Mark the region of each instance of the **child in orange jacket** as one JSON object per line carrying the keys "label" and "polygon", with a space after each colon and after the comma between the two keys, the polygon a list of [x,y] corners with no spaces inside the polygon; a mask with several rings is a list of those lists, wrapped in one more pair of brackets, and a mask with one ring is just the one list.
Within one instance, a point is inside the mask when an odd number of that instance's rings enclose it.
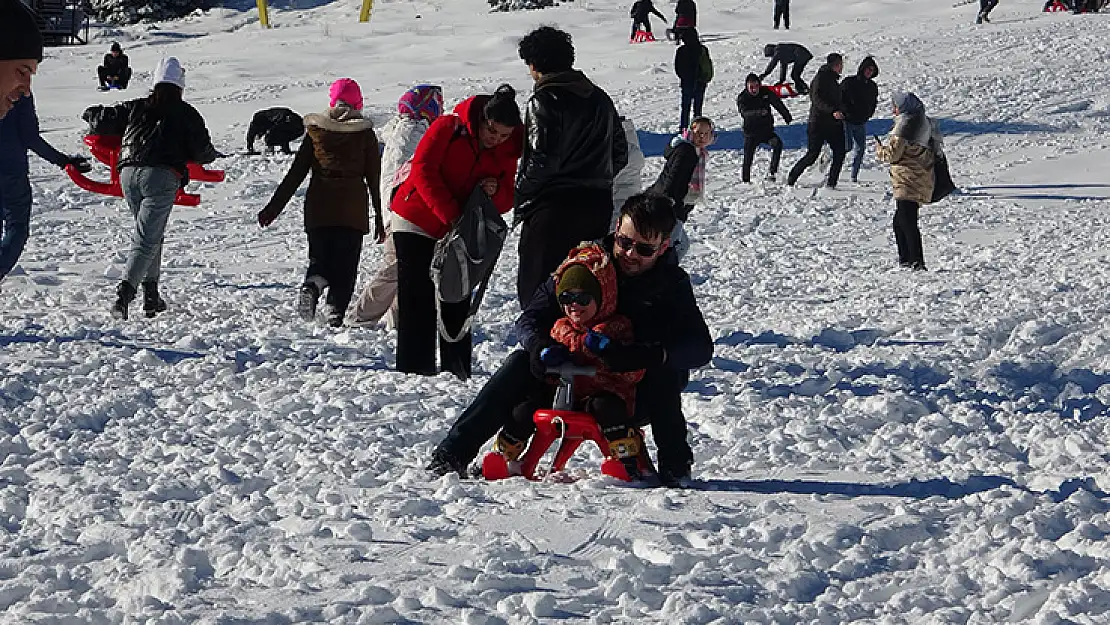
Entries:
{"label": "child in orange jacket", "polygon": [[[602,349],[598,341],[611,341],[624,344],[633,342],[632,322],[615,312],[617,305],[617,277],[611,258],[600,246],[590,243],[574,249],[555,272],[556,294],[565,316],[557,321],[550,333],[555,345],[547,349],[543,357],[545,363],[553,367],[568,362],[581,366],[594,366],[598,370],[595,377],[580,377],[575,380],[575,409],[594,415],[609,443],[611,456],[620,459],[633,479],[638,477],[637,460],[643,444],[638,430],[629,423],[634,412],[635,386],[644,376],[644,370],[618,373],[608,370],[595,354]],[[548,383],[538,387],[529,399],[514,408],[512,422],[499,433],[494,448],[513,463],[519,458],[534,430],[533,413],[538,409],[551,406],[555,387]]]}

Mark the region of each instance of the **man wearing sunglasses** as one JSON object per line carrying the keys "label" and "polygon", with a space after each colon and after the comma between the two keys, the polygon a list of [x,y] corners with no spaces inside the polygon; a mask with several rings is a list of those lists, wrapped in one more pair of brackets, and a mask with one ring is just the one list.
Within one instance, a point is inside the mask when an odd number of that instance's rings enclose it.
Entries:
{"label": "man wearing sunglasses", "polygon": [[[673,205],[669,198],[652,193],[633,195],[623,206],[615,231],[601,242],[615,262],[618,276],[618,313],[630,318],[636,342],[626,346],[612,344],[598,355],[612,372],[646,370],[644,378],[636,387],[635,422],[650,425],[658,450],[657,461],[661,483],[668,486],[681,486],[688,480],[693,459],[681,406],[681,393],[689,380],[689,370],[709,363],[714,345],[693,293],[689,276],[679,267],[668,238],[675,225]],[[559,305],[554,279],[549,278],[538,290],[517,321],[517,333],[523,349],[511,354],[457,421],[433,453],[428,470],[440,475],[455,471],[463,475],[483,445],[511,419],[513,407],[520,403],[532,377],[543,377],[545,369],[538,355],[553,343],[550,330],[563,313]]]}

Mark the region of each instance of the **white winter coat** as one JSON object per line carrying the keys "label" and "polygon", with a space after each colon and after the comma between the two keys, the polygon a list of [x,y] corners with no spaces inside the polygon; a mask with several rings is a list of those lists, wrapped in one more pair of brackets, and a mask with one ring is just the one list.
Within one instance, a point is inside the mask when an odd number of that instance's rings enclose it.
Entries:
{"label": "white winter coat", "polygon": [[429,127],[429,123],[423,119],[415,119],[405,116],[398,115],[389,120],[381,132],[380,136],[384,146],[381,162],[381,175],[380,182],[381,196],[388,208],[395,187],[401,182],[393,180],[401,166],[412,158],[421,139]]}

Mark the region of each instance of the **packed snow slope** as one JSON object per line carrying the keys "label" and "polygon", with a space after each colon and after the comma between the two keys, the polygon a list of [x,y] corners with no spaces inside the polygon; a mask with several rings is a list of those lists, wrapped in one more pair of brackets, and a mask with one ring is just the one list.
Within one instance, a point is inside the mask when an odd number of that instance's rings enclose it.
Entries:
{"label": "packed snow slope", "polygon": [[[382,328],[335,330],[298,321],[292,307],[307,255],[298,200],[265,232],[254,220],[291,161],[283,156],[222,159],[228,181],[201,187],[202,206],[176,209],[168,233],[163,285],[171,310],[154,320],[112,321],[107,311],[124,260],[131,220],[122,202],[81,192],[41,160],[32,165],[36,214],[20,272],[3,282],[0,321],[0,624],[570,623],[1104,623],[1110,620],[1110,471],[1110,303],[1110,175],[1109,16],[1044,15],[1038,1],[1001,3],[991,25],[973,26],[975,9],[940,1],[882,0],[795,3],[793,31],[772,31],[769,0],[701,0],[701,26],[718,68],[705,107],[723,129],[710,161],[708,202],[691,216],[694,247],[686,262],[717,346],[711,365],[695,372],[683,399],[697,460],[693,490],[635,489],[599,477],[596,451],[574,460],[575,484],[433,478],[421,469],[432,447],[513,347],[515,250],[504,255],[478,325],[473,380],[407,377],[393,371],[394,337]],[[655,155],[677,124],[678,91],[668,43],[628,45],[627,5],[582,0],[543,12],[488,15],[484,1],[377,2],[369,26],[355,23],[358,1],[275,3],[272,31],[259,29],[254,10],[221,9],[174,23],[97,32],[94,46],[51,50],[34,83],[46,138],[62,149],[80,153],[84,107],[139,95],[159,55],[178,55],[188,67],[188,98],[205,116],[219,148],[239,152],[251,112],[279,104],[307,113],[323,108],[329,81],[347,75],[362,82],[372,119],[383,124],[402,90],[415,82],[439,82],[451,103],[509,81],[526,94],[531,82],[515,51],[515,40],[539,23],[556,23],[573,33],[582,67],[643,130],[644,148]],[[791,192],[776,184],[739,185],[735,98],[748,71],[763,68],[762,46],[775,41],[800,41],[816,53],[843,52],[851,72],[866,53],[878,59],[882,100],[874,134],[891,128],[886,100],[893,89],[914,89],[942,123],[960,195],[921,210],[928,273],[896,269],[887,174],[868,154],[860,184],[818,193],[816,171]],[[123,42],[138,72],[129,92],[97,94],[94,68],[112,39]],[[779,128],[788,146],[784,168],[801,156],[804,127]],[[376,271],[382,250],[367,242],[362,279]],[[651,157],[643,181],[650,183],[662,163]],[[754,177],[763,178],[768,156],[760,151]],[[788,103],[804,121],[806,100]]]}

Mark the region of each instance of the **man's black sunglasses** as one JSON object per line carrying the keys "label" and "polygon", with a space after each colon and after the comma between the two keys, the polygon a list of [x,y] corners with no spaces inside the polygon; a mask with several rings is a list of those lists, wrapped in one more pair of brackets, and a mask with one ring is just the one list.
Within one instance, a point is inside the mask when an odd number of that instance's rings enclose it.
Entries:
{"label": "man's black sunglasses", "polygon": [[623,249],[633,251],[638,255],[642,257],[652,257],[658,250],[660,246],[635,241],[633,238],[622,235],[616,235],[615,240],[616,244]]}
{"label": "man's black sunglasses", "polygon": [[576,304],[582,306],[588,306],[594,299],[593,295],[584,291],[564,291],[557,296],[558,303],[563,306],[567,306],[572,304]]}

